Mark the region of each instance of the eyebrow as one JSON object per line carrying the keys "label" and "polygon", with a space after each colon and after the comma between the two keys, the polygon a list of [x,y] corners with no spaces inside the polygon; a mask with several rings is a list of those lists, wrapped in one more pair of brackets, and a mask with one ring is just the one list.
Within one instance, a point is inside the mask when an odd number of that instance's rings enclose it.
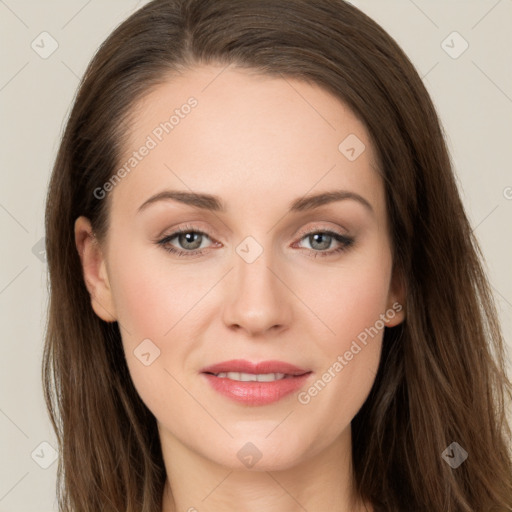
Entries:
{"label": "eyebrow", "polygon": [[[171,190],[164,190],[152,196],[143,203],[138,209],[138,213],[145,209],[152,204],[161,201],[173,200],[184,204],[209,211],[225,213],[227,209],[220,197],[210,194]],[[306,196],[293,200],[289,205],[289,212],[301,212],[318,208],[325,205],[336,201],[347,200],[355,200],[364,206],[370,213],[374,213],[373,208],[370,202],[360,195],[354,192],[343,190],[337,190]]]}

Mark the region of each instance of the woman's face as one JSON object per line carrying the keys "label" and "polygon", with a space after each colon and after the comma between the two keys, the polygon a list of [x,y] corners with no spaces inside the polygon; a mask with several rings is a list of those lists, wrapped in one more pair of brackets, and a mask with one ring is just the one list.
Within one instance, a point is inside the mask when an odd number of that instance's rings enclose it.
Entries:
{"label": "woman's face", "polygon": [[[109,231],[100,252],[85,240],[92,256],[83,263],[94,309],[104,320],[118,320],[128,366],[136,389],[157,420],[163,445],[178,447],[229,467],[249,466],[247,457],[255,457],[257,469],[285,469],[331,447],[350,428],[350,423],[368,395],[378,368],[384,322],[390,327],[403,320],[400,290],[392,276],[392,259],[383,183],[377,172],[375,155],[365,127],[341,102],[320,87],[288,78],[271,78],[238,69],[200,66],[156,88],[136,106],[133,126],[116,177],[94,193],[111,201]],[[87,228],[83,218],[76,223],[77,243]],[[254,364],[269,361],[277,363],[258,367]],[[239,367],[232,360],[246,361]]]}

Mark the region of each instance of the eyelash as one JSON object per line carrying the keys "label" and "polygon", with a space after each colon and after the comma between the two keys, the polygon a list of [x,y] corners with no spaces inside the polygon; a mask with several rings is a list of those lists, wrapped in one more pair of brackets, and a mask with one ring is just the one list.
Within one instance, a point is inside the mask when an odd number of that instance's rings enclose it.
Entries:
{"label": "eyelash", "polygon": [[[200,256],[207,250],[206,248],[193,250],[194,251],[186,251],[172,247],[169,244],[171,240],[184,233],[193,233],[203,235],[210,238],[208,234],[202,231],[196,229],[191,226],[185,226],[155,242],[159,245],[166,251],[180,257],[191,257]],[[315,234],[324,234],[330,236],[342,245],[340,247],[326,251],[307,250],[314,252],[308,256],[314,258],[319,257],[326,257],[341,253],[349,249],[354,244],[354,239],[330,230],[325,230],[317,229],[302,234],[300,240]]]}

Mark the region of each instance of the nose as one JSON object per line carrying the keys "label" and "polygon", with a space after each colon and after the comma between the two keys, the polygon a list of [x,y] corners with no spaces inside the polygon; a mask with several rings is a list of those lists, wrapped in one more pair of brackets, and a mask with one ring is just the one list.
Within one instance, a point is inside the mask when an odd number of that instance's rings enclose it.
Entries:
{"label": "nose", "polygon": [[289,328],[292,317],[292,304],[293,294],[287,286],[285,275],[272,260],[270,252],[265,250],[255,261],[248,263],[235,252],[234,257],[234,267],[230,274],[226,300],[223,312],[223,322],[232,330],[245,331],[248,336],[263,336],[274,335]]}

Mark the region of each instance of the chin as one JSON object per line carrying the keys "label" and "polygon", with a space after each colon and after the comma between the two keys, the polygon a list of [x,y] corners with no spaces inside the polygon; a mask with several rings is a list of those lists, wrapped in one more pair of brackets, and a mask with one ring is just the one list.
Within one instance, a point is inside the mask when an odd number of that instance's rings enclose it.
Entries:
{"label": "chin", "polygon": [[229,441],[221,453],[212,453],[209,458],[218,463],[232,470],[265,471],[278,471],[291,469],[308,459],[311,455],[311,446],[305,443],[306,436],[302,437],[297,433],[291,436],[289,431],[283,430],[283,435],[279,436],[276,432],[269,435],[269,430],[265,428],[265,432],[255,433],[234,438]]}

